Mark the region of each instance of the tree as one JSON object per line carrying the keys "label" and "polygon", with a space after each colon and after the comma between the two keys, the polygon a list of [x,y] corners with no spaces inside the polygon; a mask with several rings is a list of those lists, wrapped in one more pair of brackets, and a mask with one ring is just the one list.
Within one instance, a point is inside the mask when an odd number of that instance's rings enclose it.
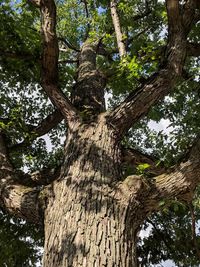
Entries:
{"label": "tree", "polygon": [[[142,135],[137,142],[132,138],[133,148],[127,148],[127,136],[133,133],[137,138],[137,130],[145,128],[145,118],[159,120],[166,117],[161,100],[169,94],[168,107],[186,93],[191,92],[190,102],[199,101],[197,88],[198,70],[195,66],[200,52],[198,32],[199,28],[200,8],[199,1],[195,0],[180,1],[176,0],[154,1],[78,1],[31,0],[16,3],[5,1],[1,4],[2,17],[1,22],[2,33],[0,54],[1,58],[2,77],[0,148],[0,196],[0,206],[10,214],[23,218],[32,223],[44,226],[45,235],[43,263],[43,267],[58,266],[114,266],[119,267],[138,266],[136,247],[138,233],[141,226],[151,213],[161,210],[171,199],[189,204],[200,181],[199,159],[200,143],[197,137],[199,129],[192,121],[197,121],[198,108],[192,109],[192,104],[187,104],[190,114],[184,122],[187,113],[182,101],[176,108],[182,112],[182,125],[191,126],[192,131],[185,131],[186,141],[180,140],[173,147],[177,156],[176,165],[171,167],[166,154],[162,157],[150,156],[143,152]],[[106,90],[118,97],[118,104],[106,110],[105,99]],[[46,150],[42,136],[49,132],[56,150],[50,153]],[[65,132],[65,143],[62,150],[58,145],[59,134],[63,128]],[[188,139],[195,140],[194,145],[181,157],[183,150],[189,145]],[[163,158],[166,164],[159,163]],[[29,171],[23,169],[24,164]]]}

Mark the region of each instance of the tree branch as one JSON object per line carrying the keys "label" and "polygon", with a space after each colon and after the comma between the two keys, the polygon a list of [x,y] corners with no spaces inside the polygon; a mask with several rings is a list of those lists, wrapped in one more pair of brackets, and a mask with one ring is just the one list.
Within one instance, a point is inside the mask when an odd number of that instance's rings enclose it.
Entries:
{"label": "tree branch", "polygon": [[183,13],[182,19],[182,23],[183,23],[186,34],[188,34],[190,30],[192,25],[196,23],[197,18],[196,17],[196,9],[200,8],[198,0],[189,0],[185,1]]}
{"label": "tree branch", "polygon": [[200,252],[197,241],[196,230],[196,218],[194,208],[192,203],[190,203],[189,206],[191,217],[191,223],[192,239],[193,243],[196,253],[197,256],[200,261]]}
{"label": "tree branch", "polygon": [[[120,138],[127,132],[129,128],[141,118],[146,115],[151,107],[168,93],[175,83],[176,75],[168,69],[166,68],[161,70],[157,73],[151,76],[145,84],[140,86],[137,90],[133,91],[123,102],[112,111],[108,114],[107,118],[109,123],[116,131],[118,138]],[[171,76],[169,75],[171,72]]]}
{"label": "tree branch", "polygon": [[190,203],[193,197],[194,191],[196,187],[200,181],[200,139],[194,145],[191,150],[188,161],[182,163],[171,171],[167,173],[158,176],[154,178],[154,181],[152,185],[150,185],[149,197],[147,199],[146,205],[147,209],[154,210],[159,209],[159,202],[163,199],[177,199],[185,202]]}
{"label": "tree branch", "polygon": [[60,64],[77,64],[78,62],[78,60],[68,59],[69,60],[65,59],[67,60],[61,60],[57,63]]}
{"label": "tree branch", "polygon": [[[165,59],[163,64],[158,72],[154,74],[143,84],[136,90],[130,93],[130,94],[121,104],[108,114],[108,121],[112,127],[116,129],[116,133],[119,139],[127,132],[130,127],[142,117],[146,115],[151,107],[167,94],[175,85],[177,80],[182,74],[183,69],[185,61],[187,48],[187,36],[185,32],[184,28],[181,22],[181,17],[179,7],[179,0],[167,0],[168,28],[168,45],[166,49]],[[190,14],[193,16],[193,13]],[[189,19],[192,20],[192,17]]]}
{"label": "tree branch", "polygon": [[29,145],[37,138],[46,134],[51,130],[57,126],[63,119],[63,115],[62,114],[59,110],[55,110],[54,112],[49,115],[44,119],[40,122],[38,126],[28,125],[27,126],[28,129],[31,137],[27,137],[23,142],[16,144],[10,147],[9,150],[10,152],[17,149],[27,147],[27,145]]}
{"label": "tree branch", "polygon": [[36,59],[39,63],[40,61],[39,56],[37,59],[36,56],[30,53],[11,51],[4,50],[0,49],[0,56],[5,56],[9,58],[15,59],[28,60],[33,59],[31,60]]}
{"label": "tree branch", "polygon": [[172,239],[170,235],[165,232],[165,234],[163,234],[153,221],[149,219],[145,220],[151,225],[152,225],[152,226],[157,234],[163,242],[167,250],[171,253],[175,252],[174,251],[172,247],[171,249]]}
{"label": "tree branch", "polygon": [[119,183],[118,188],[127,198],[131,199],[135,199],[134,196],[137,196],[137,202],[143,206],[144,214],[146,214],[160,209],[162,207],[158,204],[164,199],[165,201],[174,199],[185,202],[190,203],[193,197],[196,186],[200,183],[200,140],[192,147],[190,155],[188,160],[162,174],[151,179],[147,179],[140,175],[132,175],[127,177],[123,182]]}
{"label": "tree branch", "polygon": [[113,24],[115,31],[117,42],[119,53],[119,54],[121,58],[125,56],[126,54],[126,49],[123,36],[121,29],[119,17],[117,11],[117,5],[116,0],[111,0],[110,3],[111,16],[112,18]]}
{"label": "tree branch", "polygon": [[87,40],[88,38],[91,26],[89,20],[89,15],[88,4],[87,0],[82,0],[83,4],[84,4],[86,16],[88,20],[86,33],[85,34],[84,40]]}
{"label": "tree branch", "polygon": [[79,117],[77,112],[68,99],[60,89],[58,85],[58,59],[59,55],[58,40],[56,34],[56,6],[53,0],[40,0],[38,5],[36,6],[40,8],[41,16],[41,28],[43,45],[42,62],[42,71],[41,73],[42,79],[41,83],[43,88],[46,92],[52,102],[62,113],[64,117],[68,122],[69,126],[75,122],[79,121]]}
{"label": "tree branch", "polygon": [[77,52],[80,52],[80,49],[79,49],[72,44],[64,38],[60,37],[58,37],[58,41],[60,41],[64,43],[64,46],[65,44],[68,48],[73,50]]}
{"label": "tree branch", "polygon": [[41,0],[28,0],[28,1],[37,7],[40,7],[41,3]]}
{"label": "tree branch", "polygon": [[0,131],[0,206],[10,212],[10,213],[20,217],[26,219],[31,222],[36,223],[42,223],[43,213],[43,209],[46,204],[49,189],[45,188],[26,186],[18,183],[17,181],[20,181],[20,178],[14,170],[12,165],[9,160],[8,153],[5,143],[5,137],[1,129]]}

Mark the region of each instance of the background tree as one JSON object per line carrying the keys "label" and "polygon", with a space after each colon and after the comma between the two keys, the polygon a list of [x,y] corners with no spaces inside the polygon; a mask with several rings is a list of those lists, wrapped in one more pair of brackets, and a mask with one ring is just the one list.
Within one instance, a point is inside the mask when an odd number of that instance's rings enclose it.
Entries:
{"label": "background tree", "polygon": [[[161,1],[74,1],[33,0],[28,2],[1,1],[1,54],[0,139],[0,204],[3,210],[15,216],[44,227],[45,234],[43,266],[138,266],[136,250],[137,236],[142,224],[146,221],[152,225],[152,235],[161,241],[160,253],[157,246],[149,248],[148,241],[143,240],[143,247],[139,246],[139,261],[144,265],[158,262],[162,259],[172,258],[179,266],[194,265],[199,261],[198,239],[195,232],[195,215],[191,203],[200,178],[199,171],[199,80],[198,57],[200,53],[199,42],[199,2],[194,0],[182,1],[173,0]],[[176,218],[172,227],[168,222],[172,219],[171,209],[175,209],[179,216],[185,216],[181,224],[186,228],[190,220],[192,226],[187,232],[191,237],[191,245],[184,252],[192,255],[189,260],[182,261],[183,249],[181,256],[173,254],[174,247],[181,246]],[[156,133],[149,128],[149,123],[153,120],[157,122],[163,119],[167,120],[173,128],[169,138],[165,132]],[[105,110],[105,92],[113,93],[110,108]],[[46,143],[42,136],[48,133],[51,142],[52,150],[47,149]],[[12,256],[9,263],[2,259],[3,265],[21,265]],[[161,217],[159,213],[150,217],[153,212],[164,210],[165,214]],[[27,263],[24,258],[24,266],[34,264],[34,260]],[[171,234],[166,231],[171,230],[175,233],[173,243]],[[2,217],[6,225],[13,221]],[[189,207],[189,211],[185,208],[178,201]],[[65,145],[61,141],[65,136]],[[197,199],[194,204],[198,207]]]}

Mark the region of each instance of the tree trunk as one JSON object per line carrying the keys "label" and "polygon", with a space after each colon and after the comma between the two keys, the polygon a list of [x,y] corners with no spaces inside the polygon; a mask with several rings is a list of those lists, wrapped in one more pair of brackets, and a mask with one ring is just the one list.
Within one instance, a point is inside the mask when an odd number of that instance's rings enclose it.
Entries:
{"label": "tree trunk", "polygon": [[133,215],[135,206],[120,190],[118,185],[117,178],[121,178],[120,167],[121,153],[120,148],[112,132],[105,123],[105,117],[98,120],[93,126],[89,125],[83,125],[75,128],[68,136],[65,148],[65,158],[61,175],[59,180],[55,181],[53,188],[53,196],[50,200],[45,213],[45,253],[43,259],[43,267],[67,267],[71,266],[100,267],[104,266],[109,267],[136,267],[136,234],[140,221],[138,218],[134,221]]}

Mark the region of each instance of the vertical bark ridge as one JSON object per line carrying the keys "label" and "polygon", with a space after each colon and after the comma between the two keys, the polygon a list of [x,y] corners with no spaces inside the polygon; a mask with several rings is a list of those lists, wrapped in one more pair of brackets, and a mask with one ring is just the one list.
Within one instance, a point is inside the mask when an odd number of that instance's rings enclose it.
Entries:
{"label": "vertical bark ridge", "polygon": [[48,227],[48,231],[46,231],[47,246],[45,248],[46,253],[45,256],[44,267],[56,266],[60,267],[77,266],[83,267],[92,266],[100,267],[104,266],[109,267],[125,267],[129,266],[134,267],[136,254],[135,248],[136,228],[128,219],[131,215],[128,207],[128,203],[121,205],[114,197],[113,189],[106,186],[98,189],[91,185],[84,188],[84,192],[80,192],[75,188],[66,190],[66,186],[63,179],[55,188],[62,193],[57,195],[48,213],[48,221],[46,221],[46,227]]}

